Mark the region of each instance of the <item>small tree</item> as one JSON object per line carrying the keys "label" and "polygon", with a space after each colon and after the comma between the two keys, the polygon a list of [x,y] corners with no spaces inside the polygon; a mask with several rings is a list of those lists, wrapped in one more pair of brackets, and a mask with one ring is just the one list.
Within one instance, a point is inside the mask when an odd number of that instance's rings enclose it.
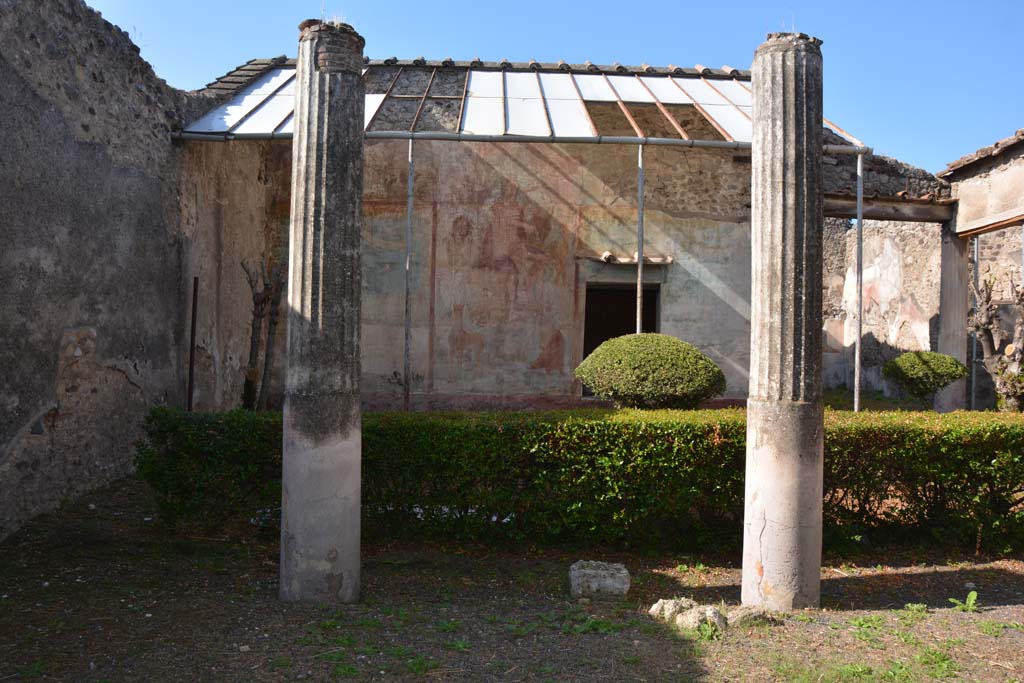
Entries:
{"label": "small tree", "polygon": [[1005,412],[1020,412],[1024,407],[1024,322],[1024,288],[1016,284],[1010,275],[1011,304],[1016,312],[1012,341],[1004,346],[1004,334],[999,306],[994,300],[995,277],[990,276],[983,281],[979,290],[972,285],[976,303],[969,320],[969,330],[973,331],[982,348],[983,363],[992,378],[997,396],[997,407]]}
{"label": "small tree", "polygon": [[930,407],[935,393],[956,381],[967,376],[968,368],[950,355],[926,351],[915,351],[904,353],[883,365],[883,375],[894,382],[906,393],[920,400],[925,408]]}

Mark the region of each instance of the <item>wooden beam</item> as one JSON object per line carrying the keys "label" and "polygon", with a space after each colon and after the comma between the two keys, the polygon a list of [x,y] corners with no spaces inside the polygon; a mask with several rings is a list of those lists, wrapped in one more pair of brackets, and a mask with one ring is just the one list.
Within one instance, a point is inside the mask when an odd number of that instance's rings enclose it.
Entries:
{"label": "wooden beam", "polygon": [[[942,223],[950,220],[955,216],[956,204],[950,201],[935,202],[894,198],[864,198],[863,215],[864,219],[915,222],[929,222]],[[826,194],[824,200],[824,213],[826,217],[839,218],[856,218],[856,198],[843,195],[834,195]]]}

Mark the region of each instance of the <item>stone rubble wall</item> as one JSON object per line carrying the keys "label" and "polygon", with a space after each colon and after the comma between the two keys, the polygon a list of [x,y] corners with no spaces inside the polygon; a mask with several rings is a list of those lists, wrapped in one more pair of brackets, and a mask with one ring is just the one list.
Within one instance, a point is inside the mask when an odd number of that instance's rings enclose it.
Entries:
{"label": "stone rubble wall", "polygon": [[178,356],[185,305],[181,291],[181,261],[177,196],[181,154],[171,142],[170,131],[208,104],[173,89],[157,77],[125,34],[79,0],[0,1],[0,120],[5,134],[0,164],[0,262],[4,285],[0,290],[0,494],[0,538],[28,519],[130,471],[141,419],[150,404],[181,400],[181,369]]}

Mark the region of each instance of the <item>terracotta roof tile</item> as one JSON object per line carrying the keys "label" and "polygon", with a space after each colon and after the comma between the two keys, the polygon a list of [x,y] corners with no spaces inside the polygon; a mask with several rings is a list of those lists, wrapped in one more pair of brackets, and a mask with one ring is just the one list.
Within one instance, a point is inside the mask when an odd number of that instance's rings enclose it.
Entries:
{"label": "terracotta roof tile", "polygon": [[992,145],[982,148],[950,163],[945,170],[939,173],[939,177],[945,177],[950,176],[982,160],[997,156],[1020,144],[1024,143],[1024,129],[1019,129],[1013,135],[998,141]]}

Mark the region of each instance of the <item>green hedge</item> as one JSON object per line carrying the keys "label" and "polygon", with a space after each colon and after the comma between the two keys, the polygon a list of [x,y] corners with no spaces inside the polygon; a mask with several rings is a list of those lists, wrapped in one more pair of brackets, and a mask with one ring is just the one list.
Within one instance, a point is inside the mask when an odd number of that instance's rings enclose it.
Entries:
{"label": "green hedge", "polygon": [[[680,548],[737,543],[741,532],[745,446],[745,412],[736,409],[707,411],[587,411],[536,413],[382,413],[363,416],[363,484],[364,524],[370,534],[494,541]],[[1024,485],[1024,417],[986,413],[854,413],[826,412],[825,495],[826,534],[831,540],[930,536],[941,543],[1000,552],[1024,546],[1024,514],[1019,507]],[[152,484],[166,520],[184,522],[222,517],[231,509],[249,515],[257,506],[278,504],[280,461],[280,417],[270,413],[191,414],[159,408],[147,420],[147,437],[139,451],[139,470]]]}

